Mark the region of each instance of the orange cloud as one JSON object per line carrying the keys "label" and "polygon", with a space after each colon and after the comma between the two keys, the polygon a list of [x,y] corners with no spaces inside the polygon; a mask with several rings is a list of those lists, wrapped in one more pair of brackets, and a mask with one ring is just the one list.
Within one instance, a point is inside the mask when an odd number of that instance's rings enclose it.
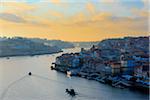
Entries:
{"label": "orange cloud", "polygon": [[131,10],[133,14],[134,14],[140,17],[144,17],[148,19],[150,14],[150,12],[147,10],[140,9],[142,10],[136,9],[135,8]]}
{"label": "orange cloud", "polygon": [[96,14],[92,16],[91,20],[94,21],[100,21],[108,19],[111,15],[112,16],[110,13],[103,13],[105,12],[97,14]]}
{"label": "orange cloud", "polygon": [[[120,37],[132,35],[132,36],[147,35],[148,35],[148,17],[141,17],[138,19],[123,17],[116,17],[112,15],[114,14],[104,12],[98,13],[96,13],[96,9],[92,3],[87,3],[87,5],[86,6],[90,14],[91,15],[85,15],[85,13],[83,12],[76,13],[76,15],[69,17],[64,17],[64,14],[50,9],[49,8],[48,12],[42,13],[43,14],[37,16],[29,14],[27,14],[24,12],[35,10],[37,6],[32,6],[22,3],[6,3],[7,9],[4,11],[7,13],[16,14],[27,21],[26,23],[15,23],[14,18],[13,20],[14,22],[8,20],[4,20],[0,19],[0,32],[1,36],[14,36],[35,37],[39,37],[51,39],[59,39],[67,41],[95,41],[100,40],[105,38]],[[147,16],[146,12],[139,11],[135,11],[136,15],[141,16]],[[58,18],[56,20],[52,19],[54,18]]]}
{"label": "orange cloud", "polygon": [[[79,14],[69,19],[63,19],[56,21],[44,20],[40,20],[40,23],[44,23],[48,26],[41,26],[28,23],[14,23],[2,20],[0,20],[0,28],[2,28],[0,31],[2,33],[6,33],[1,35],[4,36],[15,36],[36,37],[41,37],[51,39],[59,39],[67,41],[95,41],[100,40],[106,38],[118,37],[129,36],[129,35],[133,36],[148,35],[148,31],[147,29],[148,27],[146,23],[147,23],[147,21],[142,19],[138,19],[138,20],[131,18],[117,18],[114,20],[109,18],[113,17],[110,15],[112,14],[102,13],[100,14],[94,17],[95,16],[90,16],[92,17],[88,19],[83,13],[79,13]],[[7,27],[7,29],[4,28]]]}
{"label": "orange cloud", "polygon": [[56,17],[61,18],[63,18],[65,16],[61,13],[53,10],[49,10],[47,13],[47,15]]}
{"label": "orange cloud", "polygon": [[70,5],[66,2],[64,2],[60,0],[47,0],[48,2],[57,6],[58,7],[62,7],[67,9],[69,6],[67,5]]}
{"label": "orange cloud", "polygon": [[107,3],[119,2],[116,0],[100,0],[100,2]]}
{"label": "orange cloud", "polygon": [[23,13],[27,11],[32,11],[38,8],[37,7],[36,5],[30,5],[22,2],[18,3],[20,2],[1,2],[2,9],[3,7],[5,9],[4,12],[18,14]]}
{"label": "orange cloud", "polygon": [[86,6],[87,10],[92,14],[96,13],[95,12],[95,8],[93,4],[89,2],[88,2]]}
{"label": "orange cloud", "polygon": [[60,0],[49,0],[50,2],[56,4],[60,3]]}
{"label": "orange cloud", "polygon": [[79,13],[78,13],[74,16],[70,19],[72,19],[72,23],[76,23],[85,21],[87,19],[85,15],[83,15],[85,14],[81,12]]}

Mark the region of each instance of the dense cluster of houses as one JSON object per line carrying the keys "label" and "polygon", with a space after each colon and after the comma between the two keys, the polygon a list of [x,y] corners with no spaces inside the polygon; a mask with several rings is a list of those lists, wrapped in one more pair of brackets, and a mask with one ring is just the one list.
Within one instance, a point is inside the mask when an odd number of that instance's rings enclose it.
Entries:
{"label": "dense cluster of houses", "polygon": [[[86,51],[83,47],[81,50],[82,51],[78,53],[64,54],[56,58],[55,67],[55,69],[63,72],[70,71],[71,71],[72,75],[76,75],[90,79],[100,80],[104,78],[107,79],[111,77],[111,79],[115,77],[119,77],[119,80],[123,78],[125,78],[127,80],[133,80],[130,78],[136,78],[136,82],[140,82],[149,86],[149,73],[150,75],[149,66],[149,47],[145,46],[146,44],[146,40],[150,37],[143,37],[141,41],[141,37],[140,36],[140,43],[138,44],[136,44],[136,42],[139,42],[137,39],[139,39],[139,38],[125,38],[125,41],[120,40],[117,42],[116,43],[116,39],[114,44],[111,44],[114,40],[112,42],[111,40],[109,45],[107,40],[106,42],[108,43],[103,43],[102,45],[94,46],[91,48],[87,50]],[[131,45],[130,47],[131,43],[133,44],[132,47]],[[130,44],[130,45],[126,45],[126,44]],[[103,45],[106,44],[108,45]],[[120,46],[123,45],[125,46]]]}

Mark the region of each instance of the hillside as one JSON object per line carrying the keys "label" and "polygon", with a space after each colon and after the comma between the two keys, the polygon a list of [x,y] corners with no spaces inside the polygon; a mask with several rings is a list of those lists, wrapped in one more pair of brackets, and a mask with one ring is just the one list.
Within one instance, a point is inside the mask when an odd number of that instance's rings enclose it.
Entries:
{"label": "hillside", "polygon": [[61,49],[72,48],[74,48],[74,44],[70,42],[63,41],[59,40],[51,40],[43,39],[35,38],[30,39],[35,42],[42,43],[43,43],[50,46],[55,46]]}
{"label": "hillside", "polygon": [[102,41],[97,45],[102,49],[123,49],[127,52],[140,51],[145,51],[143,52],[148,53],[149,47],[149,37],[126,37],[124,38],[109,39],[107,39]]}
{"label": "hillside", "polygon": [[0,41],[0,57],[11,56],[19,56],[32,55],[47,54],[56,53],[61,51],[61,49],[55,46],[48,46],[43,43],[41,43],[35,42],[31,40],[26,38],[16,37],[14,38],[1,38]]}

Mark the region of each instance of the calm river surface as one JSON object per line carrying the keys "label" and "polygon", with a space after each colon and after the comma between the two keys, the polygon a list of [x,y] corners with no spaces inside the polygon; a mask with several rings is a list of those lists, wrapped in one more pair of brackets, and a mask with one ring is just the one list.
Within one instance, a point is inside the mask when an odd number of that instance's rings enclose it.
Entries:
{"label": "calm river surface", "polygon": [[[65,74],[58,72],[50,70],[51,63],[55,61],[55,58],[63,53],[76,52],[80,50],[79,48],[74,48],[76,49],[67,49],[63,51],[65,52],[54,54],[48,55],[44,55],[29,57],[31,56],[14,57],[10,57],[10,59],[2,58],[0,58],[0,100],[148,100],[148,95],[137,92],[136,91],[126,90],[117,89],[107,85],[99,83],[95,81],[88,80],[81,78],[77,77],[73,77],[70,79],[67,78]],[[78,93],[77,97],[72,99],[65,93],[65,89],[70,87],[74,88]],[[31,76],[27,76],[28,72],[32,72],[34,74]]]}

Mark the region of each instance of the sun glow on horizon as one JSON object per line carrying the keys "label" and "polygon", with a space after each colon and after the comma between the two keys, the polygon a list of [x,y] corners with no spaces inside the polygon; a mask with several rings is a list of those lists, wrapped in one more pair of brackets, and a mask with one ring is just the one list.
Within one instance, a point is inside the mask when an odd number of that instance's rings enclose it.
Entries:
{"label": "sun glow on horizon", "polygon": [[129,36],[148,36],[150,31],[149,30],[149,23],[148,25],[149,17],[149,4],[148,0],[143,0],[128,2],[130,1],[123,1],[119,0],[116,2],[112,0],[108,1],[100,0],[89,1],[91,0],[83,0],[82,2],[71,0],[73,1],[68,2],[64,0],[47,0],[46,2],[42,2],[39,0],[33,0],[33,2],[27,0],[26,2],[20,2],[17,0],[13,0],[16,2],[9,2],[1,2],[0,13],[0,35],[1,37],[5,36],[10,37],[18,36],[32,38],[46,38],[51,40],[56,39],[67,41],[99,41],[108,38],[115,38]]}

